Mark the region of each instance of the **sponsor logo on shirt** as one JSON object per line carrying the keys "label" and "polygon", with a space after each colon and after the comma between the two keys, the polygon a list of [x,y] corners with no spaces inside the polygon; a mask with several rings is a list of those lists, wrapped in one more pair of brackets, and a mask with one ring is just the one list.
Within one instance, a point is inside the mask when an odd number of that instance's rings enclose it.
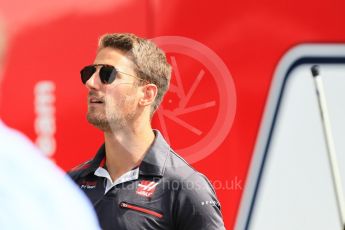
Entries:
{"label": "sponsor logo on shirt", "polygon": [[80,188],[85,189],[92,189],[96,188],[96,183],[98,182],[94,181],[82,181],[80,184]]}
{"label": "sponsor logo on shirt", "polygon": [[214,200],[207,200],[205,201],[201,201],[201,205],[203,206],[208,205],[215,206],[219,206],[220,205],[219,202],[218,202]]}
{"label": "sponsor logo on shirt", "polygon": [[143,180],[138,184],[138,186],[136,192],[136,194],[146,197],[152,197],[152,196],[154,193],[156,187],[158,183],[158,182]]}

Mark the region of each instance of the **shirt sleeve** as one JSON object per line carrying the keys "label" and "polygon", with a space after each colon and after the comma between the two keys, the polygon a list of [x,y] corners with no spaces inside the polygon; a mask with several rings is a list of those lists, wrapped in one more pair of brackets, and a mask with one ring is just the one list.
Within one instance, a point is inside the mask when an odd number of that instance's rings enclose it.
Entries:
{"label": "shirt sleeve", "polygon": [[220,204],[217,198],[214,190],[211,184],[205,176],[199,173],[194,173],[189,177],[181,183],[181,187],[176,196],[175,208],[175,212],[176,224],[175,228],[179,230],[191,230],[195,229],[202,230],[221,230],[225,229],[223,219],[222,217]]}

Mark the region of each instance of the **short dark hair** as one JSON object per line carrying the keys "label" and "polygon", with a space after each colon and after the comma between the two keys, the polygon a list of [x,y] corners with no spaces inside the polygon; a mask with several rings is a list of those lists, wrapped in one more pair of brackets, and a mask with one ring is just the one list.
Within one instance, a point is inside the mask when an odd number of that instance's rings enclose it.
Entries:
{"label": "short dark hair", "polygon": [[134,69],[138,77],[156,85],[158,89],[157,95],[153,104],[151,112],[151,116],[155,112],[162,100],[167,90],[168,90],[171,76],[171,66],[167,61],[165,53],[152,42],[150,40],[142,38],[130,33],[115,33],[111,34],[106,34],[100,37],[98,47],[99,50],[108,47],[120,50],[126,52],[133,62],[134,64]]}

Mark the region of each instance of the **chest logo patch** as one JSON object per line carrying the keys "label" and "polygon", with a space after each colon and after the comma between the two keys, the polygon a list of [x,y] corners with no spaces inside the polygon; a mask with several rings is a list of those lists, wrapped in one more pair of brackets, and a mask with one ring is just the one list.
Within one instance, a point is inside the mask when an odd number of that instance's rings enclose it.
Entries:
{"label": "chest logo patch", "polygon": [[158,182],[143,180],[138,184],[138,186],[136,192],[136,194],[146,197],[152,197],[153,193],[154,194],[156,186],[158,185]]}

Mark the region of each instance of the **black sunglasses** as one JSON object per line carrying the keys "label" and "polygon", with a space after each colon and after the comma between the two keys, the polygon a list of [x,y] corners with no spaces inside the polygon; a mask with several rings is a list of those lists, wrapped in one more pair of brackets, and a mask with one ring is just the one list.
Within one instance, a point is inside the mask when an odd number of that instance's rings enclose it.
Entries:
{"label": "black sunglasses", "polygon": [[143,81],[146,81],[142,79],[132,75],[119,71],[113,66],[112,65],[100,64],[93,64],[95,65],[90,65],[86,66],[80,71],[82,83],[85,84],[92,76],[96,71],[98,66],[102,66],[101,67],[99,71],[99,75],[102,83],[105,84],[110,84],[116,79],[117,73],[120,73],[128,75],[139,79]]}

